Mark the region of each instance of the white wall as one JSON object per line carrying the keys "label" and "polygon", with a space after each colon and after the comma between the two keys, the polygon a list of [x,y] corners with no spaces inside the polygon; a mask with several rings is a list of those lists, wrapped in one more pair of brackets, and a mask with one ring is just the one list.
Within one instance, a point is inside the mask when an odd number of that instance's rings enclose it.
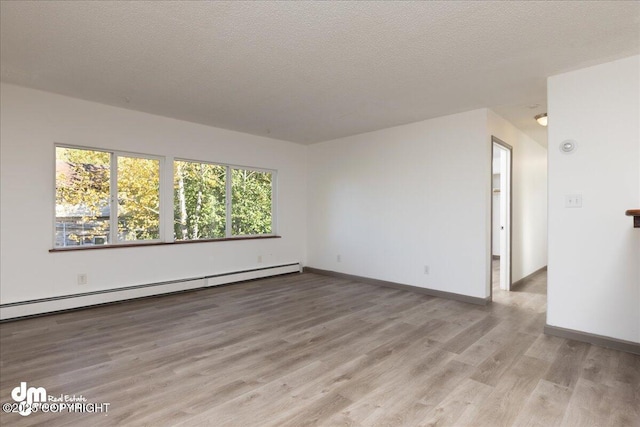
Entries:
{"label": "white wall", "polygon": [[[318,268],[482,298],[489,296],[490,221],[489,217],[491,198],[491,148],[486,138],[487,126],[487,110],[481,109],[317,144],[309,146],[308,202],[309,206],[308,265]],[[429,265],[431,273],[425,274],[424,265]]]}
{"label": "white wall", "polygon": [[[548,81],[549,142],[549,255],[547,324],[556,326],[640,343],[640,230],[632,228],[632,219],[624,215],[625,209],[640,208],[640,56],[624,59],[551,77]],[[565,208],[566,194],[583,194],[583,208]],[[558,147],[565,138],[577,141],[577,150],[569,156],[560,152]]]}
{"label": "white wall", "polygon": [[[493,217],[492,230],[492,255],[496,256],[500,256],[500,220],[501,216],[500,207],[500,193],[493,193],[492,200],[492,213]],[[500,174],[493,173],[493,182],[492,189],[500,189]],[[495,166],[495,158],[494,160],[494,164]],[[494,166],[494,172],[496,170]]]}
{"label": "white wall", "polygon": [[[223,130],[9,85],[1,84],[1,204],[1,266],[0,301],[6,303],[184,278],[305,260],[306,238],[306,147],[286,142]],[[54,203],[54,142],[166,156],[168,171],[172,168],[171,157],[177,157],[267,168],[278,170],[278,232],[282,239],[237,241],[52,253],[47,252],[52,246]],[[88,273],[89,286],[77,286],[77,273]],[[263,255],[263,264],[256,263],[258,255]]]}
{"label": "white wall", "polygon": [[547,265],[547,149],[536,142],[493,111],[488,109],[488,139],[492,135],[512,146],[512,246],[512,282],[516,281]]}

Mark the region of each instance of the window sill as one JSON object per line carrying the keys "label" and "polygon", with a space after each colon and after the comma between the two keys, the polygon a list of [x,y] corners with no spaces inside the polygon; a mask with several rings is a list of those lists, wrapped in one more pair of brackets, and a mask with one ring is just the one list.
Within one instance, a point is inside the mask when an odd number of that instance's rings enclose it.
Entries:
{"label": "window sill", "polygon": [[57,252],[83,251],[94,250],[115,249],[137,247],[148,247],[159,246],[176,245],[200,243],[225,242],[234,241],[268,239],[281,238],[279,235],[265,235],[263,236],[257,236],[235,237],[225,238],[209,239],[191,240],[168,242],[131,243],[125,244],[106,245],[94,246],[78,246],[54,248],[49,250],[50,253]]}

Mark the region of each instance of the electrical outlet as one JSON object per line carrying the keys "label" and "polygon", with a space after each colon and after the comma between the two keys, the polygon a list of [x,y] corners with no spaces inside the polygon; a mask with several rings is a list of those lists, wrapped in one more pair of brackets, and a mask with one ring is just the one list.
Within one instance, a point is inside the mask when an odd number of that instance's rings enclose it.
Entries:
{"label": "electrical outlet", "polygon": [[337,260],[337,262],[341,262],[341,256],[339,253],[336,258]]}
{"label": "electrical outlet", "polygon": [[425,265],[424,268],[424,274],[427,274],[427,276],[430,272],[430,267],[427,265]]}
{"label": "electrical outlet", "polygon": [[77,281],[78,285],[87,285],[88,283],[88,278],[86,273],[82,273],[77,275]]}
{"label": "electrical outlet", "polygon": [[264,262],[263,261],[263,259],[262,255],[259,255],[257,258],[257,262],[260,263]]}

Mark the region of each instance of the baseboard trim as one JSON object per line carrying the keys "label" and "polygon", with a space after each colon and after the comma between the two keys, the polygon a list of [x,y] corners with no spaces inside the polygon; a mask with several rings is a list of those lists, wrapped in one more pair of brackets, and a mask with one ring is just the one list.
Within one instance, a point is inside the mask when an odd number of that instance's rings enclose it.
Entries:
{"label": "baseboard trim", "polygon": [[636,343],[629,341],[598,335],[580,331],[553,326],[546,324],[544,328],[544,334],[577,341],[578,341],[609,348],[634,354],[640,355],[640,343]]}
{"label": "baseboard trim", "polygon": [[527,281],[531,279],[534,276],[542,272],[547,270],[547,266],[546,265],[528,275],[512,283],[510,287],[510,290],[514,290],[514,288],[516,288],[522,285]]}
{"label": "baseboard trim", "polygon": [[161,296],[180,292],[196,290],[286,274],[301,272],[300,263],[291,263],[251,269],[152,283],[93,291],[75,294],[65,295],[0,304],[0,322],[85,308],[101,305],[128,301],[143,298]]}
{"label": "baseboard trim", "polygon": [[409,285],[354,275],[304,266],[303,272],[313,273],[333,277],[355,281],[372,285],[387,287],[402,290],[419,293],[442,298],[454,300],[477,305],[488,305],[491,301],[490,297],[484,298],[475,297],[454,293]]}

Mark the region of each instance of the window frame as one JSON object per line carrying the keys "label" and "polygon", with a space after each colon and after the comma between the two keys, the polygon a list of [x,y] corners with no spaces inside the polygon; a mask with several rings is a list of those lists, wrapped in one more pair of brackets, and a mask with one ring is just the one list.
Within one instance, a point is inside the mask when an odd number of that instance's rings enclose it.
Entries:
{"label": "window frame", "polygon": [[[53,221],[52,246],[54,251],[75,250],[115,247],[151,245],[166,242],[164,207],[166,203],[163,188],[163,184],[165,177],[165,157],[156,155],[95,147],[57,143],[55,143],[53,150],[54,157],[53,180]],[[109,199],[109,243],[101,245],[56,246],[57,201],[56,196],[58,187],[56,165],[57,156],[55,151],[60,148],[109,153],[109,188],[110,192]],[[159,161],[159,173],[158,194],[159,198],[158,235],[158,239],[134,240],[119,240],[118,232],[119,205],[118,200],[118,157],[136,158]]]}
{"label": "window frame", "polygon": [[[254,167],[224,163],[210,161],[196,160],[178,157],[174,157],[172,167],[172,184],[174,182],[176,166],[175,162],[186,162],[224,167],[225,169],[225,236],[218,238],[186,239],[176,239],[172,228],[172,238],[175,243],[181,243],[207,241],[219,241],[236,240],[274,237],[278,237],[277,230],[277,170],[273,169]],[[243,235],[232,235],[232,169],[239,169],[271,174],[271,233]],[[172,205],[173,207],[176,199],[172,198]],[[172,208],[172,218],[174,218],[175,212]],[[172,195],[174,194],[172,185]]]}

